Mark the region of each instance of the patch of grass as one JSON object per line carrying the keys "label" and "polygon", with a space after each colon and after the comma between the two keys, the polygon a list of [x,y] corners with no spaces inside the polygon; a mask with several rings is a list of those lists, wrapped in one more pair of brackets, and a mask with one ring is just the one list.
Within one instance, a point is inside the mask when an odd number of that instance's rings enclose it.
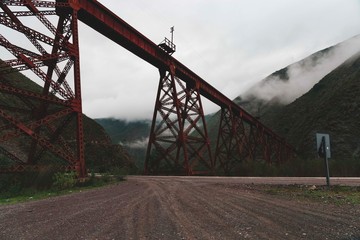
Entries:
{"label": "patch of grass", "polygon": [[286,197],[288,198],[302,200],[307,200],[325,203],[340,205],[349,204],[356,205],[360,205],[360,187],[342,186],[332,186],[328,188],[324,186],[316,186],[294,185],[279,185],[275,186],[266,186],[262,191],[268,194]]}
{"label": "patch of grass", "polygon": [[63,195],[68,194],[74,192],[79,192],[83,189],[79,188],[72,188],[74,189],[63,190],[59,191],[51,189],[49,190],[37,190],[29,189],[24,191],[20,194],[16,195],[10,195],[6,193],[4,194],[0,194],[0,204],[12,204],[24,202],[37,200],[44,199],[51,197]]}
{"label": "patch of grass", "polygon": [[[5,204],[14,204],[24,202],[44,199],[68,194],[80,192],[92,189],[94,189],[113,184],[115,184],[121,181],[125,181],[125,177],[106,174],[100,175],[92,175],[86,180],[81,182],[77,181],[76,184],[72,184],[68,185],[69,179],[72,179],[71,173],[59,174],[54,180],[59,183],[50,188],[44,189],[39,189],[31,187],[21,188],[15,186],[16,189],[11,188],[7,191],[0,191],[0,205]],[[60,175],[66,176],[64,181],[63,179],[65,178]]]}

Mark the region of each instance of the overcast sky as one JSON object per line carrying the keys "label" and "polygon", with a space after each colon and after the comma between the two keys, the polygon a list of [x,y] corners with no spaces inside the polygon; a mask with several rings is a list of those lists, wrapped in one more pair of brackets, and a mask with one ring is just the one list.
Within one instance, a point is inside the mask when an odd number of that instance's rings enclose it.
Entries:
{"label": "overcast sky", "polygon": [[[155,43],[159,43],[166,37],[170,38],[170,27],[175,25],[174,40],[178,50],[173,56],[227,96],[232,99],[254,84],[273,72],[301,59],[317,51],[340,42],[360,33],[360,0],[187,0],[179,1],[157,0],[123,0],[119,1],[109,0],[98,0],[103,4]],[[126,119],[150,119],[152,116],[159,77],[158,70],[121,47],[113,43],[85,25],[80,23],[81,75],[84,113],[92,118],[111,117]],[[219,108],[204,100],[206,115],[215,111]]]}

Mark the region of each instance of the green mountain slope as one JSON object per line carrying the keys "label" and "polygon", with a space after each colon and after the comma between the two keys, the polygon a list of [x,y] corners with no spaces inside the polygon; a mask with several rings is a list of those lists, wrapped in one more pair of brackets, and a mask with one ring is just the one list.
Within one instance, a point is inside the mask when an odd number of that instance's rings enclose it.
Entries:
{"label": "green mountain slope", "polygon": [[249,112],[260,118],[266,111],[275,111],[280,106],[287,105],[307,92],[324,77],[348,59],[352,57],[354,53],[360,51],[360,34],[336,45],[321,50],[303,59],[273,73],[233,100],[236,102]]}
{"label": "green mountain slope", "polygon": [[[287,171],[299,175],[317,175],[322,174],[322,162],[318,159],[316,151],[315,132],[330,133],[332,149],[331,171],[333,175],[360,176],[360,129],[359,125],[360,87],[360,77],[359,54],[352,55],[360,50],[360,38],[357,36],[349,40],[352,44],[349,50],[345,48],[350,45],[342,43],[316,53],[301,61],[288,66],[272,74],[251,89],[234,100],[243,108],[258,118],[267,126],[283,137],[297,149],[300,162],[293,165],[289,164],[289,168],[299,168]],[[216,144],[216,133],[220,115],[219,111],[208,123],[212,146]],[[303,85],[303,81],[318,82],[306,93],[299,92],[296,100],[292,102],[287,97]],[[337,59],[339,52],[343,52],[344,49],[348,51]],[[246,169],[251,172],[255,169]],[[291,80],[296,82],[288,84]]]}
{"label": "green mountain slope", "polygon": [[307,157],[313,157],[316,155],[315,148],[315,133],[320,132],[329,133],[331,137],[332,152],[335,159],[347,159],[359,156],[360,146],[360,127],[358,123],[360,122],[360,115],[359,111],[360,103],[360,60],[359,53],[340,66],[326,76],[308,92],[290,104],[275,111],[268,111],[263,114],[262,121],[266,124],[272,127],[275,131],[284,136],[296,147],[300,155]]}
{"label": "green mountain slope", "polygon": [[148,137],[150,132],[151,122],[148,120],[131,121],[131,122],[119,119],[105,118],[102,119],[95,119],[95,121],[101,125],[106,131],[109,135],[114,145],[115,144],[121,144],[135,161],[136,165],[141,173],[142,169],[143,171],[146,154],[146,150],[148,142]]}
{"label": "green mountain slope", "polygon": [[106,118],[93,119],[102,126],[106,131],[109,135],[113,143],[129,143],[137,141],[148,137],[150,130],[151,122],[147,120],[131,121],[131,122],[119,119]]}
{"label": "green mountain slope", "polygon": [[[86,168],[98,171],[108,171],[114,168],[120,168],[125,167],[128,169],[135,169],[134,162],[127,152],[119,145],[112,144],[110,139],[105,130],[98,123],[84,115],[83,116]],[[18,95],[9,94],[5,91],[0,91],[0,110],[6,114],[25,122],[29,122],[33,121],[34,115],[34,110],[40,106],[40,102]],[[4,150],[9,151],[18,157],[21,161],[26,162],[29,150],[33,141],[27,136],[23,135],[0,143],[0,166],[5,166],[14,163],[4,154]],[[0,84],[4,84],[28,91],[40,93],[42,91],[41,87],[20,73],[12,73],[0,76]],[[75,124],[75,118],[73,117],[68,125],[63,130],[61,136],[68,144],[70,148],[75,148],[74,140]],[[46,153],[38,156],[37,161],[42,164],[59,164],[56,156],[50,153]],[[1,134],[5,135],[11,126],[4,118],[0,118]],[[49,105],[48,112],[57,112],[62,108],[54,105]],[[48,131],[45,126],[40,126],[40,131]],[[60,123],[55,121],[51,123],[53,127]],[[41,152],[40,147],[37,154]]]}

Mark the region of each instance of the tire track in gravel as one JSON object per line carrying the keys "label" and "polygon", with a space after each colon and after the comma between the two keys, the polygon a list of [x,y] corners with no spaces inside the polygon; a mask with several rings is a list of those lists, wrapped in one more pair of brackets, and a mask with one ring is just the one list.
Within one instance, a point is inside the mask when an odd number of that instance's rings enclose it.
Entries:
{"label": "tire track in gravel", "polygon": [[234,184],[234,179],[223,179],[218,183],[215,178],[157,177],[129,177],[128,181],[116,185],[94,190],[38,201],[6,206],[0,206],[0,239],[157,239],[327,239],[339,239],[350,240],[360,236],[359,229],[360,210],[357,204],[350,213],[349,207],[345,207],[308,202],[293,201],[276,196],[265,194],[255,189],[247,189],[248,185],[240,184]]}
{"label": "tire track in gravel", "polygon": [[[240,196],[236,193],[240,192],[243,193],[247,191],[234,191],[230,193],[224,189],[225,185],[223,187],[219,186],[212,191],[214,191],[225,197],[220,197],[229,200],[223,203],[229,205],[229,209],[234,208],[238,209],[241,211],[250,211],[257,216],[264,216],[263,220],[269,219],[277,225],[280,226],[279,230],[284,226],[288,226],[286,231],[283,232],[287,234],[287,239],[290,235],[293,239],[306,236],[307,239],[323,239],[331,230],[330,239],[334,239],[334,236],[340,236],[353,235],[357,234],[354,225],[358,225],[355,218],[347,213],[341,214],[334,214],[330,211],[326,211],[326,208],[318,208],[320,204],[311,204],[312,208],[306,206],[306,205],[280,199],[258,193],[244,194]],[[290,233],[297,229],[299,227],[299,232],[292,237]],[[264,227],[274,227],[274,223],[271,225],[268,221],[268,225],[264,224]],[[281,235],[275,238],[280,239]],[[349,228],[349,223],[353,225]],[[276,236],[275,232],[272,236]],[[302,236],[305,232],[306,235]]]}
{"label": "tire track in gravel", "polygon": [[[124,183],[116,186],[112,186],[90,191],[38,201],[8,206],[4,207],[9,209],[7,214],[3,215],[1,209],[0,216],[0,239],[52,239],[43,236],[57,236],[57,239],[80,239],[84,236],[90,236],[93,234],[106,223],[110,214],[122,211],[122,204],[121,199],[130,199],[135,200],[137,196],[141,197],[144,190],[143,185],[138,185],[139,189],[133,189],[132,184]],[[119,187],[123,187],[125,191],[116,191]],[[125,190],[131,186],[131,192]],[[15,229],[21,229],[24,231],[15,231]],[[19,216],[18,220],[12,216]],[[14,231],[5,231],[10,229]],[[5,235],[1,235],[2,231]],[[127,205],[130,202],[126,201]],[[18,208],[19,205],[23,207]],[[119,204],[113,204],[115,202]]]}
{"label": "tire track in gravel", "polygon": [[[286,220],[289,220],[301,222],[306,222],[312,219],[322,219],[328,225],[342,225],[342,227],[347,226],[351,222],[355,224],[356,220],[352,216],[345,212],[339,213],[340,212],[334,213],[331,211],[326,211],[326,205],[321,205],[315,203],[307,207],[306,204],[301,204],[301,207],[299,207],[299,203],[293,201],[276,198],[269,195],[257,194],[253,194],[246,197],[253,201],[259,203],[263,203],[265,208],[271,209],[272,206],[282,210],[283,209],[285,211],[278,211],[278,217],[282,217],[286,218],[291,216],[292,217]],[[220,187],[217,191],[222,192],[230,197],[234,193],[232,192],[230,193]],[[303,218],[299,218],[300,215]],[[283,213],[286,212],[286,214]]]}
{"label": "tire track in gravel", "polygon": [[[318,208],[313,209],[313,206],[307,206],[303,204],[301,208],[299,210],[298,205],[298,201],[293,201],[284,199],[280,199],[275,196],[268,195],[259,193],[256,194],[248,195],[247,199],[248,198],[250,198],[254,201],[261,202],[289,209],[294,209],[292,210],[297,211],[300,213],[304,213],[312,215],[319,217],[325,217],[338,221],[340,216],[341,220],[342,219],[350,220],[351,218],[348,214],[342,213],[338,213],[334,216],[331,212],[325,213],[323,212],[325,211],[317,211]],[[234,191],[230,192],[223,188],[225,186],[219,186],[216,191],[222,191],[224,194],[231,195],[235,192]],[[284,202],[286,202],[286,205],[284,205]],[[273,200],[276,199],[276,201]]]}
{"label": "tire track in gravel", "polygon": [[[226,222],[238,220],[240,216],[244,216],[248,221],[239,221],[245,226],[249,226],[250,222],[252,227],[245,227],[245,229],[252,229],[253,234],[249,235],[249,231],[245,231],[248,237],[252,236],[255,239],[289,239],[290,236],[293,239],[318,239],[328,235],[332,239],[343,238],[346,234],[351,235],[357,234],[347,227],[349,223],[356,224],[352,217],[347,214],[331,214],[331,212],[325,213],[322,212],[324,208],[317,210],[317,204],[312,204],[309,208],[306,204],[294,203],[255,192],[247,193],[245,189],[240,189],[236,192],[242,192],[241,196],[235,192],[225,192],[226,184],[222,184],[223,187],[215,187],[211,184],[203,184],[199,188],[199,182],[186,188],[188,192],[181,192],[181,196],[187,196],[178,199],[179,205],[191,211],[195,211],[199,210],[199,204],[194,206],[193,202],[202,204],[202,211],[198,211],[199,215],[202,214],[211,219],[215,219],[213,223]],[[197,222],[197,216],[192,216],[192,224],[188,229],[192,230],[191,226],[198,225],[198,231],[202,229],[202,222]],[[181,181],[182,184],[189,185],[189,181]]]}
{"label": "tire track in gravel", "polygon": [[[229,208],[225,207],[227,206],[221,198],[213,196],[214,192],[208,191],[207,186],[205,187],[207,190],[202,189],[198,187],[192,186],[188,181],[186,188],[181,188],[181,192],[176,201],[173,201],[173,209],[181,209],[176,211],[178,220],[181,222],[183,227],[189,233],[185,236],[190,239],[196,238],[213,239],[211,238],[220,239],[225,239],[229,237],[233,238],[235,236],[241,237],[242,232],[229,226],[231,220],[232,221],[231,225],[238,224],[242,218],[239,219],[239,215],[246,215],[246,218],[252,217],[254,223],[262,222],[268,224],[274,224],[266,218],[262,216],[254,214],[244,208],[234,214],[234,207]],[[216,230],[220,227],[220,229],[227,228],[227,231],[222,233]],[[248,226],[248,224],[245,220],[242,225]],[[275,234],[277,230],[270,229]],[[266,237],[261,235],[257,237]],[[185,221],[189,219],[192,221]]]}
{"label": "tire track in gravel", "polygon": [[[260,221],[260,226],[254,226],[255,234],[256,238],[267,239],[285,239],[291,237],[291,239],[302,239],[305,235],[308,240],[309,238],[309,232],[311,232],[307,226],[312,225],[311,221],[309,222],[315,215],[309,215],[301,210],[286,206],[287,203],[279,203],[274,202],[274,199],[266,200],[257,197],[252,194],[247,194],[240,196],[228,193],[223,193],[228,201],[223,204],[225,204],[224,209],[235,209],[241,212],[244,212],[248,215]],[[266,235],[258,234],[265,231]]]}
{"label": "tire track in gravel", "polygon": [[[216,239],[227,238],[238,234],[233,226],[232,228],[231,216],[228,211],[224,211],[222,206],[224,200],[222,199],[219,200],[214,197],[214,193],[210,193],[211,195],[209,197],[209,192],[205,191],[205,192],[198,188],[192,189],[191,187],[187,187],[186,198],[179,198],[179,205],[190,215],[189,218],[192,219],[193,226],[197,226],[202,229],[207,229],[212,237]],[[226,227],[226,232],[222,232],[220,231]],[[241,222],[241,218],[237,220]]]}
{"label": "tire track in gravel", "polygon": [[[150,183],[156,194],[160,200],[161,206],[169,215],[173,224],[177,224],[176,234],[175,239],[196,239],[196,236],[192,232],[193,224],[192,219],[187,216],[183,214],[183,211],[178,203],[179,198],[177,193],[181,191],[181,185],[177,182],[164,182],[160,180],[158,181],[151,180]],[[211,236],[207,232],[202,232],[203,236],[209,240]],[[202,229],[197,229],[198,233]],[[181,196],[185,193],[181,192]]]}
{"label": "tire track in gravel", "polygon": [[[225,197],[225,194],[215,191],[208,186],[204,186],[204,187],[196,189],[194,193],[195,188],[192,189],[194,195],[196,191],[199,196],[203,196],[203,200],[211,199],[211,202],[209,211],[216,212],[219,218],[223,223],[227,223],[229,230],[233,230],[234,233],[247,238],[251,236],[256,238],[254,239],[269,239],[269,236],[278,234],[278,232],[283,229],[268,218],[261,212],[254,212],[258,206],[254,206],[254,202],[249,202],[246,195],[242,196],[242,199],[236,199],[241,200],[238,204],[234,205],[229,202],[229,197]],[[262,228],[255,234],[250,234],[250,230],[256,228]],[[265,227],[266,231],[266,235],[262,234]],[[211,192],[211,196],[207,195]],[[246,207],[244,203],[246,199]]]}
{"label": "tire track in gravel", "polygon": [[[132,209],[133,206],[142,200],[141,196],[149,190],[142,188],[141,189],[125,192],[121,194],[117,194],[104,192],[104,195],[100,194],[101,198],[93,198],[89,200],[83,201],[77,209],[71,214],[66,214],[66,216],[59,216],[62,220],[60,224],[55,228],[63,229],[72,228],[72,226],[78,224],[77,221],[81,218],[81,229],[77,229],[72,233],[76,236],[75,238],[83,236],[101,235],[102,231],[107,226],[113,221],[117,221],[118,217],[123,214],[123,209]],[[127,199],[130,198],[133,200],[130,202],[123,202],[122,199]],[[115,193],[117,188],[116,186],[110,190],[114,190]]]}

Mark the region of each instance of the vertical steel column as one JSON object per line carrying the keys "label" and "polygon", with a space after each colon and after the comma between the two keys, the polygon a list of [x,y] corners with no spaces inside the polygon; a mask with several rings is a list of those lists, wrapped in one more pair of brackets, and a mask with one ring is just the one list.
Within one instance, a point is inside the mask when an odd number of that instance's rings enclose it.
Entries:
{"label": "vertical steel column", "polygon": [[72,9],[71,17],[71,21],[72,39],[73,40],[72,47],[72,55],[71,57],[73,61],[74,71],[74,78],[75,98],[73,101],[73,108],[76,113],[77,149],[77,159],[76,170],[80,178],[84,178],[87,174],[85,165],[84,142],[83,124],[82,101],[81,92],[80,69],[80,62],[79,45],[78,22],[78,11],[80,8],[78,1],[74,0],[69,1]]}
{"label": "vertical steel column", "polygon": [[206,129],[206,127],[199,91],[195,84],[192,86],[188,85],[185,87],[181,81],[175,75],[175,70],[172,65],[168,71],[160,69],[160,78],[154,111],[145,164],[145,174],[177,174],[182,175],[205,174],[211,174],[213,169],[213,164],[210,151],[210,145]]}

